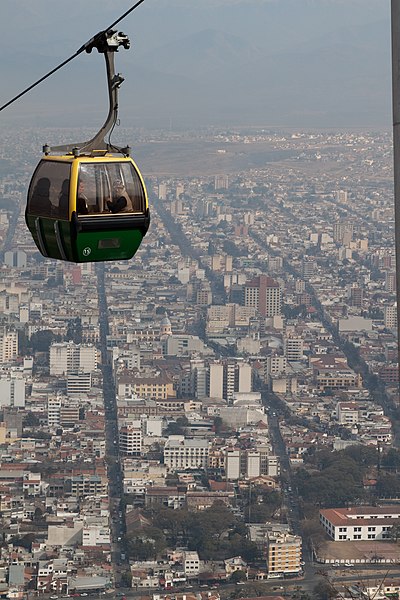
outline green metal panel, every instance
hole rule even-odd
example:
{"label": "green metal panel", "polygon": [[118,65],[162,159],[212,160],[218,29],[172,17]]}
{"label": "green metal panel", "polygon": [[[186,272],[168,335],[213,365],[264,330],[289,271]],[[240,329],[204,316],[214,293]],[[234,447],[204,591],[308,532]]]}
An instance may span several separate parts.
{"label": "green metal panel", "polygon": [[44,255],[56,259],[80,263],[85,262],[124,260],[132,258],[137,251],[144,237],[140,230],[117,230],[94,232],[78,232],[76,235],[71,222],[27,215],[27,224],[37,247]]}
{"label": "green metal panel", "polygon": [[142,242],[143,236],[139,230],[115,230],[117,231],[90,232],[78,233],[76,241],[74,245],[76,249],[76,262],[84,262],[107,261],[129,259],[133,257]]}

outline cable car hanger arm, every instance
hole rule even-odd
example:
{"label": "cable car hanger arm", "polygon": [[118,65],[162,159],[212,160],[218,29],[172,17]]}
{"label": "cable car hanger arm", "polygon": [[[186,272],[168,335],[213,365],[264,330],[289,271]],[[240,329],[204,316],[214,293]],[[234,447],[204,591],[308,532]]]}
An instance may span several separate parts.
{"label": "cable car hanger arm", "polygon": [[71,152],[77,155],[86,153],[114,151],[129,156],[130,150],[129,146],[123,148],[112,145],[105,141],[105,137],[116,124],[118,117],[118,90],[124,79],[120,74],[115,74],[114,59],[114,55],[122,45],[127,50],[130,46],[130,40],[125,34],[111,30],[98,33],[82,47],[87,53],[91,53],[94,48],[104,55],[106,63],[106,67],[109,101],[109,111],[106,120],[101,128],[94,137],[87,141],[83,142],[51,147],[45,145],[42,151],[46,154],[59,151],[66,152]]}

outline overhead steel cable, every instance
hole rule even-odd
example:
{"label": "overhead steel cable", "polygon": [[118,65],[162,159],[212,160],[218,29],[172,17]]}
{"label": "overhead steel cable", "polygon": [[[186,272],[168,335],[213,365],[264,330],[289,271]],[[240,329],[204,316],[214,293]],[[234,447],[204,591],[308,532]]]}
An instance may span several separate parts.
{"label": "overhead steel cable", "polygon": [[89,47],[93,47],[93,43],[96,38],[104,34],[104,32],[108,31],[114,27],[134,10],[145,1],[143,0],[139,0],[135,4],[116,20],[108,27],[97,34],[82,46],[71,56],[39,79],[0,107],[0,112],[9,106],[17,100],[37,86],[52,75],[74,59]]}

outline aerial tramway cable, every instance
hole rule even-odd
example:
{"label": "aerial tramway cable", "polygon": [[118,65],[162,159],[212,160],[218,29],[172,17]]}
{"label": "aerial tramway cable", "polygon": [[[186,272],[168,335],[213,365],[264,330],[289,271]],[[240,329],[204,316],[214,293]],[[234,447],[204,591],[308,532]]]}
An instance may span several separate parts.
{"label": "aerial tramway cable", "polygon": [[92,48],[94,43],[98,37],[101,37],[105,32],[110,30],[114,27],[134,10],[145,1],[143,0],[139,0],[135,4],[116,20],[108,27],[97,34],[78,49],[75,53],[45,75],[25,89],[13,98],[0,107],[0,112],[6,108],[52,75],[74,59],[84,51],[91,51],[87,48]]}

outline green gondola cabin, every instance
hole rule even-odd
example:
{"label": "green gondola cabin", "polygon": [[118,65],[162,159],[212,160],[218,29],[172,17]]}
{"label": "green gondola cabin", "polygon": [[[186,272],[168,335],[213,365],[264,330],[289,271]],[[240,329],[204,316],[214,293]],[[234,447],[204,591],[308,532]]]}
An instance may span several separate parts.
{"label": "green gondola cabin", "polygon": [[26,223],[41,254],[55,259],[76,262],[88,262],[131,259],[138,249],[148,229],[150,220],[147,193],[143,179],[134,161],[128,156],[121,157],[106,153],[101,156],[76,155],[72,153],[60,156],[44,156],[35,170],[29,187],[26,214]]}

